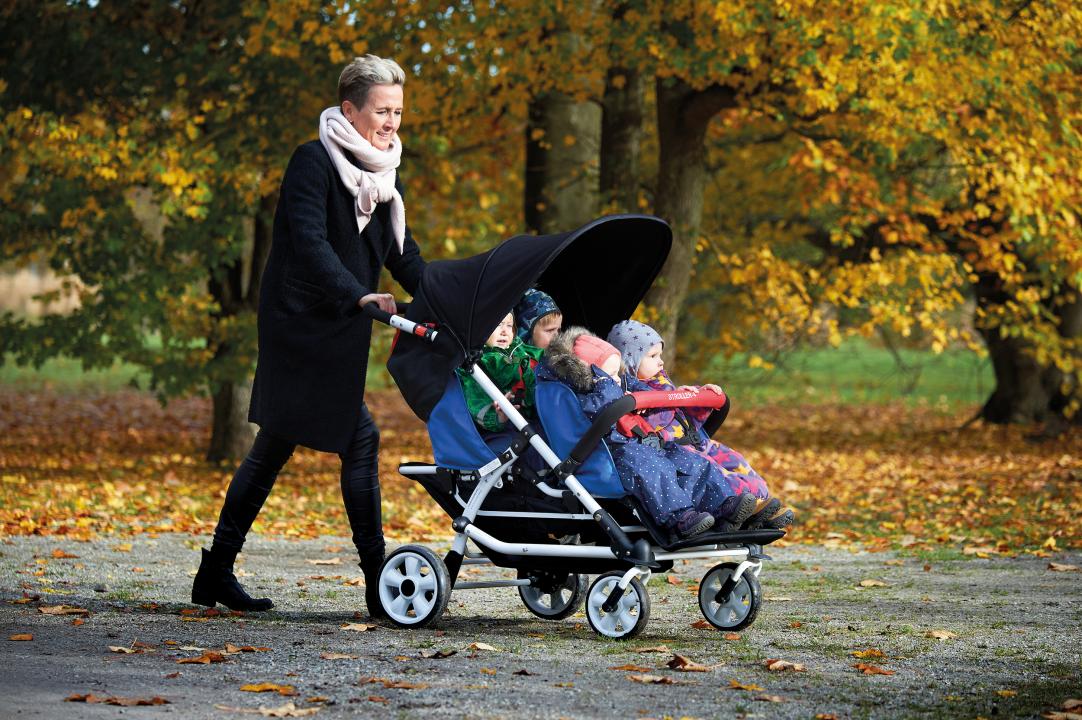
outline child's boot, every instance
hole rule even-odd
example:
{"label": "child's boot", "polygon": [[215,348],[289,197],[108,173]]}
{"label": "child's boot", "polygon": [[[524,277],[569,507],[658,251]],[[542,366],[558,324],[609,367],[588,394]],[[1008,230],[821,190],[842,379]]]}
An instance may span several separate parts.
{"label": "child's boot", "polygon": [[758,500],[755,508],[752,513],[743,524],[742,529],[749,530],[761,528],[768,519],[770,519],[782,510],[781,502],[775,498],[767,498]]}
{"label": "child's boot", "polygon": [[725,531],[731,531],[739,529],[755,511],[757,504],[757,499],[752,493],[742,493],[725,499],[719,507],[716,516],[717,524]]}
{"label": "child's boot", "polygon": [[690,509],[683,512],[677,519],[675,527],[678,534],[681,538],[688,538],[701,534],[713,526],[715,521],[713,516],[708,513]]}
{"label": "child's boot", "polygon": [[273,602],[268,598],[254,599],[246,592],[237,579],[233,571],[233,567],[237,553],[213,544],[211,550],[202,549],[201,563],[193,583],[191,596],[193,603],[213,607],[220,602],[231,610],[242,611],[265,611],[273,608]]}
{"label": "child's boot", "polygon": [[784,530],[793,524],[795,517],[794,511],[789,507],[784,507],[763,522],[762,527],[766,528]]}

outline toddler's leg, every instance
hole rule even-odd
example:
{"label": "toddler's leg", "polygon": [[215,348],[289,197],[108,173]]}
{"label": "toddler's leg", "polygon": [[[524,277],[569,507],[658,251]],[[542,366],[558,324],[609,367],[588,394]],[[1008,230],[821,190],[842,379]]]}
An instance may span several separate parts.
{"label": "toddler's leg", "polygon": [[753,494],[758,498],[768,498],[770,493],[765,481],[747,462],[742,454],[714,440],[710,440],[702,452],[714,465],[721,469],[733,493],[747,492]]}
{"label": "toddler's leg", "polygon": [[655,449],[635,443],[613,446],[613,456],[617,470],[626,491],[638,499],[657,524],[669,528],[674,526],[678,518],[693,507],[694,503],[690,495],[678,481],[676,468],[667,458]]}

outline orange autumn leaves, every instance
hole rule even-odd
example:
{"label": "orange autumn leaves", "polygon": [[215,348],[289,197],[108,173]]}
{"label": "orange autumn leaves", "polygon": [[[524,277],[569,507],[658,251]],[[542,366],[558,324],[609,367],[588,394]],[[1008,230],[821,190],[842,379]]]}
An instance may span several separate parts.
{"label": "orange autumn leaves", "polygon": [[[958,432],[965,417],[900,406],[818,406],[807,408],[773,406],[743,409],[719,432],[720,439],[742,451],[766,478],[773,492],[797,508],[797,524],[785,541],[874,548],[970,548],[979,557],[1028,551],[1043,553],[1082,545],[1082,440],[1071,436],[1042,445],[1025,441],[1022,428],[975,427]],[[234,467],[211,465],[201,459],[210,415],[207,400],[177,400],[164,409],[148,396],[127,391],[94,398],[0,391],[0,535],[52,535],[79,539],[173,531],[209,534]],[[386,533],[394,541],[422,541],[449,535],[449,520],[420,486],[397,475],[398,461],[430,458],[427,434],[394,391],[370,392],[367,400],[381,427],[381,475]],[[254,529],[263,534],[297,538],[349,532],[340,499],[337,457],[299,449],[283,473]],[[78,548],[60,549],[48,562],[69,562]],[[130,550],[129,543],[118,543],[116,552]]]}

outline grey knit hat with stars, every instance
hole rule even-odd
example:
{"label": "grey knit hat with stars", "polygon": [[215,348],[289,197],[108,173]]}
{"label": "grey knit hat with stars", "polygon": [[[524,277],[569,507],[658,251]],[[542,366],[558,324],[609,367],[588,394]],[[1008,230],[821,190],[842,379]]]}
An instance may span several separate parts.
{"label": "grey knit hat with stars", "polygon": [[613,326],[606,339],[611,344],[620,351],[626,371],[636,373],[642,359],[653,345],[661,343],[664,347],[664,342],[661,336],[651,327],[635,320],[625,320]]}

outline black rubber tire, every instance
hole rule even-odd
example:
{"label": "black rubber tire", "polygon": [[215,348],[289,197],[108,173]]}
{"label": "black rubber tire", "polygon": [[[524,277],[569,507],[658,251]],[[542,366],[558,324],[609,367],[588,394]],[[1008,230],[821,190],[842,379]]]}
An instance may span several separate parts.
{"label": "black rubber tire", "polygon": [[[446,608],[451,594],[449,573],[442,558],[427,547],[419,545],[407,545],[398,548],[384,560],[379,573],[379,590],[380,602],[389,621],[401,628],[425,628],[440,619]],[[415,571],[409,570],[416,563]]]}
{"label": "black rubber tire", "polygon": [[[546,595],[554,597],[551,593],[546,593],[542,590],[531,586],[522,586],[518,588],[521,599],[528,610],[538,617],[547,620],[562,620],[578,612],[586,600],[588,585],[588,576],[581,574],[568,574],[567,578],[559,587],[561,602],[557,607],[546,609],[538,600],[540,596]],[[564,602],[562,590],[570,590],[571,594]]]}
{"label": "black rubber tire", "polygon": [[734,574],[738,566],[732,563],[722,563],[711,568],[701,579],[698,595],[699,607],[705,619],[718,629],[730,631],[738,631],[752,624],[756,618],[762,601],[762,591],[758,578],[749,570],[742,574],[740,580],[730,594],[731,604],[727,605],[719,603],[714,599],[723,582]]}
{"label": "black rubber tire", "polygon": [[592,629],[601,636],[616,640],[628,640],[637,637],[645,628],[649,621],[651,608],[649,596],[644,586],[638,578],[633,578],[621,599],[621,604],[627,605],[629,598],[633,596],[632,602],[635,606],[635,612],[628,615],[634,620],[629,627],[618,620],[619,628],[609,628],[606,620],[610,615],[601,610],[601,605],[609,594],[602,589],[607,585],[612,586],[625,574],[619,570],[602,574],[591,584],[587,597],[587,619]]}

